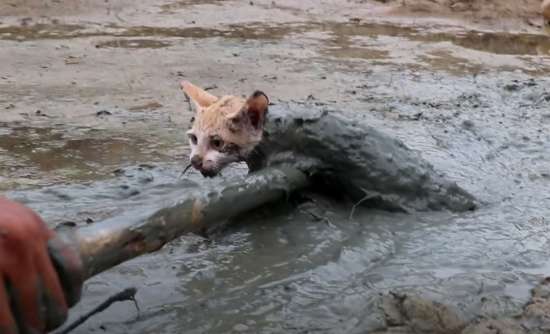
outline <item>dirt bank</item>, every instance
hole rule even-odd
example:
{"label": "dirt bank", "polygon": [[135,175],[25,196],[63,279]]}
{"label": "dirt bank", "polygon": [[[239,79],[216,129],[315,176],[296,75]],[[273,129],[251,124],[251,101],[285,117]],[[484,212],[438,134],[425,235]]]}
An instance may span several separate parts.
{"label": "dirt bank", "polygon": [[401,12],[422,13],[433,15],[458,15],[464,18],[479,20],[491,20],[516,19],[528,19],[540,17],[541,13],[541,0],[522,0],[518,1],[510,0],[403,0],[391,1],[380,1],[401,8]]}
{"label": "dirt bank", "polygon": [[[407,17],[418,20],[429,19],[443,23],[448,19],[447,23],[460,24],[464,26],[492,28],[498,30],[530,30],[541,27],[541,0],[371,0],[347,0],[343,1],[335,0],[323,1],[322,5],[310,0],[302,1],[285,0],[271,1],[266,0],[250,1],[213,0],[207,1],[161,1],[143,0],[138,2],[126,0],[110,0],[104,1],[82,0],[77,1],[61,0],[24,0],[20,1],[8,1],[0,7],[0,15],[9,20],[14,17],[20,17],[26,25],[32,23],[32,19],[52,17],[63,19],[72,18],[81,19],[85,17],[97,22],[111,22],[126,23],[138,18],[142,21],[147,18],[156,20],[162,16],[165,24],[178,24],[196,22],[193,18],[198,18],[201,22],[224,23],[251,20],[258,22],[287,20],[298,17],[321,20],[334,19],[338,17],[366,19],[383,16],[387,19],[394,15],[403,18]],[[184,10],[192,13],[187,20],[166,20],[168,14],[174,14]],[[194,7],[198,5],[205,5],[211,11],[209,17],[201,14]],[[231,8],[231,15],[225,15],[214,7]]]}
{"label": "dirt bank", "polygon": [[386,317],[387,329],[372,334],[393,334],[404,333],[419,334],[423,333],[442,334],[492,334],[496,333],[509,334],[518,334],[527,333],[538,334],[547,333],[550,322],[550,290],[548,286],[550,279],[546,278],[531,291],[531,298],[523,307],[522,311],[510,316],[498,318],[480,317],[470,322],[466,321],[464,316],[450,306],[413,296],[393,294],[384,297],[381,306]]}
{"label": "dirt bank", "polygon": [[521,0],[521,1],[509,0],[401,0],[391,1],[382,1],[382,2],[391,4],[393,8],[389,11],[393,14],[398,15],[408,15],[434,17],[444,17],[460,21],[467,26],[479,26],[488,29],[519,30],[530,30],[530,28],[542,29],[543,25],[543,20],[541,14],[541,0]]}

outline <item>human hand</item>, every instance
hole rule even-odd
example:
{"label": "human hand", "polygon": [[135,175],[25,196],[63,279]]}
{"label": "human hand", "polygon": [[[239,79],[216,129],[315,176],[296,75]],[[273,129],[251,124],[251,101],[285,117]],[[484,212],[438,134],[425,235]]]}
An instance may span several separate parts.
{"label": "human hand", "polygon": [[[35,333],[44,333],[59,326],[67,319],[68,304],[75,302],[67,300],[60,279],[48,250],[48,242],[52,241],[55,235],[35,212],[21,205],[0,196],[0,333],[6,334]],[[69,254],[69,258],[76,258]]]}

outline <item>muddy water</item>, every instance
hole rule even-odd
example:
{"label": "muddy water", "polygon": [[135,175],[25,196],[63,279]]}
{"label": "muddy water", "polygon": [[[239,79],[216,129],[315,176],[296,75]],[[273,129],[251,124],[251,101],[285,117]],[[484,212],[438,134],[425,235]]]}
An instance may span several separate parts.
{"label": "muddy water", "polygon": [[[376,125],[415,148],[440,171],[478,197],[484,204],[475,212],[460,214],[441,213],[399,214],[361,208],[350,215],[353,204],[309,194],[250,213],[227,229],[207,237],[185,236],[153,254],[128,262],[87,282],[83,299],[71,316],[75,318],[126,286],[138,287],[139,314],[131,303],[116,304],[108,312],[94,317],[75,333],[103,331],[111,333],[304,333],[363,333],[386,327],[379,294],[406,291],[454,306],[465,319],[516,314],[537,280],[550,273],[548,234],[550,230],[550,74],[549,39],[539,35],[473,31],[443,26],[406,26],[377,22],[313,22],[305,15],[287,25],[245,22],[230,26],[167,27],[143,21],[136,25],[66,24],[0,26],[1,67],[0,102],[3,123],[0,129],[0,186],[8,196],[23,201],[41,213],[52,226],[66,221],[84,225],[133,210],[138,214],[144,204],[162,206],[174,200],[172,193],[221,179],[205,180],[193,171],[181,176],[187,149],[183,133],[192,114],[174,84],[183,77],[197,81],[215,93],[245,93],[261,87],[275,102],[288,101],[297,114],[305,108],[335,108],[355,119]],[[197,18],[215,7],[231,8],[215,2],[191,8]],[[160,10],[188,10],[188,2],[178,2]],[[245,172],[240,165],[222,175],[226,178]]]}
{"label": "muddy water", "polygon": [[[190,38],[207,38],[218,37],[244,39],[280,39],[289,34],[313,31],[319,31],[333,33],[340,38],[347,39],[354,36],[367,36],[375,39],[380,36],[401,37],[411,40],[430,43],[443,42],[449,42],[465,48],[499,54],[522,55],[550,55],[550,42],[546,36],[540,34],[488,32],[469,30],[446,32],[436,32],[427,30],[382,23],[356,22],[349,23],[333,22],[314,23],[310,22],[295,22],[281,26],[275,26],[256,23],[245,26],[237,25],[229,25],[223,28],[213,28],[191,27],[186,28],[141,26],[128,28],[111,24],[107,26],[108,30],[100,29],[106,27],[50,24],[36,24],[28,26],[15,26],[0,27],[0,39],[20,41],[52,39],[63,39],[104,36],[131,37],[167,37]],[[153,47],[166,47],[171,44],[162,41],[138,39],[134,40],[136,44],[132,44],[129,40],[120,39],[105,43],[101,43],[96,47],[113,46],[126,48]]]}

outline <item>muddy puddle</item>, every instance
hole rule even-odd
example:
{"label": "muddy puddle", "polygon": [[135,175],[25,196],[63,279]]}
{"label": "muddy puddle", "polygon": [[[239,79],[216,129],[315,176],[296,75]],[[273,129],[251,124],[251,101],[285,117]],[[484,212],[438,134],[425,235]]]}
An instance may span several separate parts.
{"label": "muddy puddle", "polygon": [[[183,138],[192,114],[177,87],[179,79],[197,81],[215,94],[248,92],[261,87],[280,108],[283,100],[296,113],[309,108],[329,108],[394,135],[419,152],[441,172],[476,196],[482,203],[477,211],[459,214],[436,212],[404,214],[361,208],[350,214],[354,204],[308,192],[250,213],[226,229],[207,236],[184,236],[155,253],[129,262],[91,279],[85,286],[83,298],[70,317],[76,318],[128,285],[138,287],[139,313],[132,303],[116,303],[109,311],[94,317],[73,333],[314,333],[425,332],[389,319],[381,296],[391,293],[418,296],[450,306],[465,323],[480,317],[504,317],[520,314],[535,284],[549,274],[550,188],[550,39],[541,35],[458,29],[454,26],[412,26],[357,20],[342,22],[313,20],[305,14],[293,22],[244,22],[240,24],[170,27],[143,20],[137,24],[55,23],[0,26],[0,190],[34,208],[53,226],[69,222],[81,226],[154,206],[162,207],[176,200],[179,192],[206,184],[213,186],[246,170],[236,165],[219,178],[206,180],[192,170],[181,176],[188,148]],[[186,15],[188,0],[150,9],[168,15]],[[95,115],[105,106],[118,105],[127,112],[105,107],[112,115]],[[209,1],[209,5],[232,10],[225,2]],[[38,108],[49,117],[34,115]]]}
{"label": "muddy puddle", "polygon": [[[25,26],[8,26],[0,27],[0,39],[6,40],[23,41],[109,36],[126,37],[160,37],[183,38],[212,38],[216,37],[250,39],[279,39],[289,35],[315,31],[331,33],[338,37],[352,38],[356,36],[364,36],[376,39],[380,37],[397,37],[425,43],[436,43],[449,42],[461,47],[491,53],[509,55],[550,55],[550,42],[547,36],[540,34],[488,32],[470,30],[443,32],[435,32],[430,29],[419,29],[412,27],[378,23],[363,23],[359,21],[349,23],[327,22],[322,23],[300,22],[288,23],[283,26],[252,23],[246,26],[236,25],[230,25],[223,29],[217,29],[198,27],[179,28],[175,27],[151,27],[147,26],[127,28],[111,24],[104,27],[98,26],[87,27],[78,25],[58,24],[36,24]],[[131,48],[144,47],[166,47],[171,44],[162,41],[146,39],[127,40],[122,39],[98,44],[98,47],[110,46]]]}
{"label": "muddy puddle", "polygon": [[9,189],[17,185],[35,187],[63,181],[75,180],[80,181],[91,181],[105,178],[117,173],[121,167],[143,162],[146,156],[149,163],[183,160],[183,152],[173,155],[173,147],[168,148],[164,145],[142,138],[104,132],[88,128],[71,129],[70,135],[67,135],[67,128],[19,127],[13,127],[0,136],[0,158],[2,162],[0,168],[1,174],[11,176],[7,178],[0,178],[0,189]]}
{"label": "muddy puddle", "polygon": [[[423,121],[407,121],[396,126],[410,130],[400,132],[400,137],[422,151],[435,164],[481,199],[484,203],[478,210],[462,214],[440,213],[400,214],[361,208],[350,215],[353,204],[306,193],[298,197],[253,212],[226,229],[208,237],[188,236],[180,239],[154,254],[131,261],[93,279],[86,285],[83,302],[76,308],[75,316],[114,292],[128,286],[136,286],[141,307],[139,316],[132,303],[117,305],[109,312],[91,321],[79,333],[100,329],[113,333],[142,332],[178,333],[279,332],[364,333],[387,328],[380,298],[385,293],[407,293],[443,303],[454,309],[466,321],[480,317],[505,316],[519,312],[529,297],[529,290],[548,272],[550,251],[547,235],[550,231],[548,186],[550,165],[548,129],[550,124],[542,113],[549,104],[528,106],[529,117],[518,115],[513,106],[501,106],[494,116],[492,96],[474,95],[435,108]],[[120,169],[112,179],[84,184],[61,185],[28,191],[10,191],[8,196],[25,202],[37,210],[53,224],[69,221],[82,225],[156,203],[160,207],[176,200],[178,192],[206,184],[214,185],[244,170],[238,168],[229,170],[220,179],[206,180],[193,172],[182,177],[180,164],[154,163]],[[454,116],[442,125],[438,120],[440,114],[468,112],[472,104],[479,104],[479,110],[469,123]],[[544,88],[526,81],[512,82],[500,91],[533,89],[543,94]],[[518,93],[507,99],[508,104],[524,105],[528,98]],[[398,97],[398,107],[425,110]],[[513,129],[519,120],[522,124],[522,132]],[[297,113],[306,106],[290,105]],[[432,135],[429,139],[422,135],[426,130]]]}
{"label": "muddy puddle", "polygon": [[130,40],[124,39],[117,39],[119,40],[114,40],[97,43],[96,46],[98,48],[125,48],[129,49],[136,48],[160,48],[167,47],[171,45],[171,43],[167,42],[160,41],[152,39],[134,39]]}

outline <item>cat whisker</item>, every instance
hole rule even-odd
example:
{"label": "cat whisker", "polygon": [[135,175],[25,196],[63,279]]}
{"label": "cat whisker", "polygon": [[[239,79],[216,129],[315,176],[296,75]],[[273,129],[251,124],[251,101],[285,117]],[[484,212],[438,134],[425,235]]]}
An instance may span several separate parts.
{"label": "cat whisker", "polygon": [[191,166],[192,168],[192,164],[188,164],[179,176],[179,179],[181,179],[184,175],[190,168]]}

